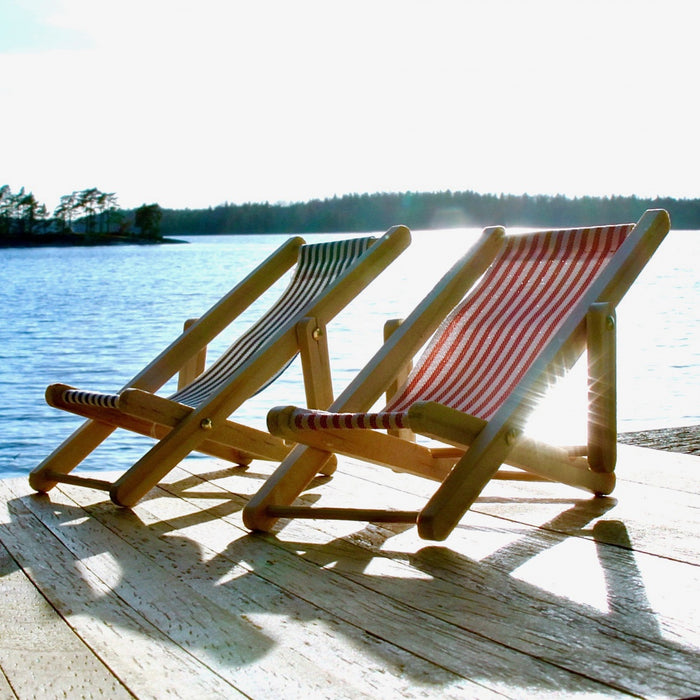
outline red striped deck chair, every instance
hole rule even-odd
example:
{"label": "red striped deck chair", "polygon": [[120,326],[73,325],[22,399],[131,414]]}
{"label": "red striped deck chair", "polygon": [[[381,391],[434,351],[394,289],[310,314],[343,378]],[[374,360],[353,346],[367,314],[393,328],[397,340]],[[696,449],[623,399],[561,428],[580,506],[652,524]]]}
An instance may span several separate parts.
{"label": "red striped deck chair", "polygon": [[[383,347],[327,411],[280,407],[267,414],[270,433],[299,443],[244,508],[244,521],[251,530],[269,530],[279,518],[307,517],[417,523],[419,535],[426,539],[444,540],[505,462],[517,468],[503,471],[563,482],[601,495],[613,491],[616,452],[615,307],[671,227],[666,211],[647,211],[638,223],[504,236],[503,229],[487,229],[475,247],[451,269],[436,288],[387,339]],[[293,503],[334,452],[438,481],[440,486],[419,512],[386,509],[309,507]],[[526,420],[552,381],[571,368],[586,349],[588,354],[589,408],[587,445],[568,449],[537,442],[523,435]],[[381,411],[368,412],[395,381],[395,374],[425,343],[441,323],[408,377]],[[432,441],[410,441],[405,433],[425,435]]]}
{"label": "red striped deck chair", "polygon": [[[193,450],[245,465],[255,458],[281,461],[291,448],[281,439],[228,419],[240,405],[279,376],[298,353],[301,358],[307,405],[314,408],[328,407],[333,399],[325,325],[411,243],[408,228],[398,225],[379,238],[368,237],[306,245],[301,237],[291,238],[200,318],[186,323],[182,335],[116,394],[103,394],[79,390],[64,384],[54,384],[46,390],[48,404],[90,419],[29,474],[31,487],[45,493],[60,481],[109,491],[112,501],[123,506],[132,506]],[[69,473],[118,427],[158,439],[155,445],[114,482]],[[293,268],[290,282],[276,303],[219,358],[205,370],[207,345],[234,321],[259,296]],[[178,374],[178,390],[167,399],[154,393]]]}

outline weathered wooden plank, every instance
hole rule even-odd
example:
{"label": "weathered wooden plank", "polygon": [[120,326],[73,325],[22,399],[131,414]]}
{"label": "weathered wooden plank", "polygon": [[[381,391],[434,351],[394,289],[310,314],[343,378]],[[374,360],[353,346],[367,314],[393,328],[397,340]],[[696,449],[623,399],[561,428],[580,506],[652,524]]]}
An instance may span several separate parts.
{"label": "weathered wooden plank", "polygon": [[[0,614],[2,633],[0,640],[0,663],[7,683],[24,697],[90,696],[92,692],[118,698],[131,696],[68,627],[41,596],[14,561],[4,547],[0,545],[0,572],[3,603]],[[46,672],[47,666],[52,672]],[[6,697],[1,691],[0,697]]]}
{"label": "weathered wooden plank", "polygon": [[678,427],[633,431],[618,434],[618,442],[637,446],[700,456],[700,425],[691,425]]}
{"label": "weathered wooden plank", "polygon": [[[422,588],[418,581],[431,578],[422,572],[403,565],[394,568],[393,576],[387,568],[386,579],[379,585],[373,578],[383,576],[384,563],[380,553],[362,553],[358,548],[349,546],[350,555],[343,557],[345,543],[326,536],[320,544],[307,530],[307,524],[301,524],[302,531],[299,540],[293,541],[258,536],[252,550],[246,549],[246,562],[274,562],[274,569],[252,567],[262,576],[275,576],[280,586],[295,587],[302,578],[305,582],[302,595],[307,596],[317,604],[332,610],[390,641],[402,644],[417,653],[487,684],[501,682],[503,677],[489,671],[499,667],[503,670],[507,665],[510,688],[520,695],[526,687],[530,693],[556,687],[563,693],[573,678],[576,688],[584,687],[578,671],[568,677],[556,666],[544,664],[540,658],[533,654],[513,655],[513,645],[507,635],[489,649],[488,637],[463,625],[461,620],[441,619],[430,606],[431,588]],[[201,483],[202,493],[207,493],[207,500],[197,498],[197,490],[191,478],[183,476],[181,485],[187,483],[189,497],[195,506],[211,502],[216,485],[210,482]],[[240,526],[238,511],[230,507],[224,498],[219,514],[233,525]],[[291,556],[283,557],[280,553],[263,549],[262,540],[273,547],[282,547]],[[299,563],[300,555],[308,563],[313,563],[321,569],[315,574]],[[600,685],[592,692],[613,694],[613,688]],[[328,580],[333,589],[329,598],[322,580]],[[148,503],[151,508],[157,503],[168,499],[154,499]],[[203,541],[211,543],[213,538],[210,532]],[[366,612],[376,599],[371,615]],[[365,577],[368,567],[372,569],[371,576]],[[236,537],[234,533],[227,533],[226,538]],[[181,493],[176,484],[172,491]],[[501,620],[506,610],[497,614]],[[502,685],[496,689],[507,692]],[[451,656],[456,651],[458,658]]]}
{"label": "weathered wooden plank", "polygon": [[[616,489],[609,498],[595,498],[576,489],[552,482],[530,482],[494,480],[486,487],[471,510],[535,527],[556,527],[565,535],[593,537],[591,533],[582,533],[577,525],[577,518],[570,520],[560,516],[573,507],[578,513],[588,508],[601,511],[590,522],[591,527],[603,516],[607,519],[615,518],[625,523],[626,540],[617,540],[615,528],[596,532],[598,540],[625,547],[628,539],[635,550],[700,565],[700,513],[696,507],[697,495],[700,491],[700,461],[697,457],[671,454],[620,445],[621,462],[618,466],[618,481]],[[420,507],[434,486],[425,480],[358,462],[345,460],[339,470],[339,475],[350,474],[367,483],[384,485],[392,489],[383,505],[397,508]],[[346,489],[344,505],[367,503],[368,490],[362,491],[351,486]],[[320,506],[329,504],[325,486],[319,486]],[[410,493],[416,499],[407,500]]]}
{"label": "weathered wooden plank", "polygon": [[[570,537],[545,530],[527,529],[475,513],[468,515],[468,526],[449,538],[449,547],[424,547],[412,528],[403,533],[404,545],[393,557],[404,561],[388,563],[376,543],[371,554],[354,552],[344,537],[358,526],[321,522],[310,528],[308,523],[291,522],[278,536],[277,542],[288,542],[292,549],[305,548],[305,557],[321,566],[328,566],[371,589],[409,604],[420,599],[424,611],[458,625],[465,619],[470,630],[582,674],[600,679],[631,693],[684,695],[700,684],[696,660],[700,645],[700,617],[693,602],[700,587],[700,569],[662,557],[631,553],[629,540],[626,547],[605,545],[608,539],[624,545],[626,526],[616,520],[601,520],[588,530],[587,524],[605,514],[604,499],[583,499],[560,515],[561,527],[555,521],[547,525],[553,530],[565,527],[579,536]],[[322,488],[325,497],[358,491],[341,474]],[[470,533],[496,547],[487,554],[479,541],[481,559],[469,557],[468,539],[460,533]],[[396,495],[378,486],[365,487],[365,502],[374,507],[373,499]],[[572,639],[587,652],[571,654]],[[520,621],[514,630],[504,622],[504,616]],[[358,535],[361,542],[371,526]],[[227,479],[219,479],[216,484],[224,487]],[[656,669],[654,674],[647,673],[650,664]],[[366,573],[371,563],[372,575]]]}
{"label": "weathered wooden plank", "polygon": [[[578,630],[575,637],[588,651],[581,655],[582,671],[603,679],[607,676],[591,669],[597,663],[607,666],[606,659],[619,662],[624,671],[619,674],[630,689],[636,673],[640,691],[650,693],[660,688],[672,695],[692,692],[700,683],[696,661],[700,645],[700,616],[694,601],[700,588],[700,568],[673,560],[674,552],[669,546],[660,557],[633,552],[625,521],[605,514],[611,499],[583,499],[567,508],[562,500],[556,517],[532,532],[503,520],[503,528],[476,513],[470,513],[444,547],[422,548],[412,528],[392,538],[387,547],[411,558],[411,565],[438,579],[452,576],[458,589],[466,579],[488,593],[482,607],[488,621],[489,599],[493,596],[499,609],[507,605],[510,614],[517,618],[524,594],[532,599],[533,610],[550,610],[545,633],[555,639],[559,633],[560,643],[545,658],[567,651],[569,628]],[[624,498],[630,512],[634,503],[643,509],[656,496],[650,488],[647,493]],[[684,516],[694,521],[696,510],[689,502]],[[673,512],[675,502],[666,495],[665,513]],[[690,528],[690,537],[680,538],[693,545],[698,541]],[[645,658],[657,669],[650,679]],[[522,508],[537,508],[530,498],[525,505],[520,498]],[[663,518],[652,525],[663,530]],[[358,538],[366,541],[369,527]],[[492,575],[484,565],[498,569]],[[494,493],[501,484],[493,484]],[[340,494],[349,490],[340,486]]]}
{"label": "weathered wooden plank", "polygon": [[[661,458],[622,445],[618,487],[612,499],[592,499],[562,485],[493,482],[444,545],[426,547],[411,527],[294,521],[276,537],[249,536],[242,527],[239,510],[271,467],[258,461],[246,472],[205,460],[189,460],[131,514],[116,509],[95,491],[61,486],[49,500],[30,496],[24,482],[0,493],[10,508],[0,527],[0,541],[7,541],[14,558],[57,608],[56,620],[78,641],[95,650],[125,687],[139,697],[155,697],[153,688],[117,653],[125,650],[133,665],[139,656],[131,641],[166,662],[158,697],[177,692],[171,678],[174,656],[189,669],[187,691],[218,679],[231,697],[237,687],[253,697],[267,696],[273,686],[316,696],[375,695],[490,697],[496,692],[512,697],[583,693],[600,697],[634,695],[672,697],[692,696],[698,684],[699,614],[694,603],[698,587],[697,544],[697,458],[666,454]],[[304,494],[307,503],[354,505],[357,492],[363,505],[419,506],[434,483],[343,460],[336,476]],[[213,648],[225,644],[224,631],[254,630],[271,643],[251,662],[232,669],[223,661],[231,651],[204,649],[204,629]]]}
{"label": "weathered wooden plank", "polygon": [[[186,525],[181,533],[157,519],[147,518],[148,508],[138,506],[136,515],[116,510],[108,501],[83,510],[76,505],[78,500],[94,501],[94,495],[83,489],[63,486],[53,491],[49,508],[33,499],[28,505],[75,556],[100,578],[116,578],[112,570],[115,562],[121,566],[117,594],[166,635],[251,697],[304,696],[343,698],[374,697],[376,693],[389,696],[424,697],[433,693],[446,697],[496,697],[493,693],[398,648],[391,646],[286,592],[207,546],[212,532],[207,532],[201,541],[189,537],[192,529],[200,529],[191,513],[206,521],[198,511],[176,498],[161,499],[181,513],[185,504]],[[82,518],[80,530],[69,525]],[[230,532],[232,527],[219,520],[221,526]],[[227,536],[224,547],[231,543]],[[96,553],[109,552],[109,557]]]}
{"label": "weathered wooden plank", "polygon": [[620,480],[644,484],[665,490],[683,491],[696,495],[700,489],[700,459],[694,455],[663,451],[624,444],[618,444],[619,458],[616,471]]}
{"label": "weathered wooden plank", "polygon": [[[455,672],[465,674],[471,670],[480,684],[499,687],[500,692],[508,694],[513,677],[524,675],[526,684],[532,691],[553,692],[552,688],[589,688],[590,692],[615,695],[612,690],[593,682],[587,683],[579,677],[561,673],[558,669],[492,644],[442,624],[435,625],[434,620],[417,614],[417,610],[397,605],[390,599],[375,596],[326,570],[320,578],[312,565],[259,538],[251,538],[232,524],[217,520],[211,498],[200,499],[193,490],[191,503],[170,497],[146,500],[136,507],[139,520],[146,522],[147,509],[159,511],[152,518],[153,523],[164,523],[162,510],[168,511],[172,522],[177,522],[178,530],[186,528],[188,538],[198,533],[198,545],[204,548],[214,546],[214,551],[222,550],[235,561],[241,560],[261,577],[274,579],[276,583],[316,603],[320,600],[341,621],[350,616],[359,628],[369,625],[369,631],[377,637],[394,636],[400,644],[411,647],[417,658],[402,671],[409,679],[412,687],[419,683],[414,677],[415,667],[428,650],[453,666]],[[442,685],[438,676],[432,679],[442,697],[454,693],[473,696],[491,695],[488,691],[478,692],[478,686],[470,684],[467,692],[458,685]],[[231,500],[227,497],[220,502],[224,513],[231,512]],[[207,505],[207,513],[198,513],[191,506]],[[297,644],[306,642],[307,634],[294,637]],[[193,571],[184,561],[185,575],[190,578]],[[114,510],[108,503],[104,513],[110,518]],[[420,696],[428,695],[428,687],[420,685]],[[315,656],[320,651],[315,644],[312,652]],[[337,634],[342,635],[344,631],[340,625]],[[482,678],[486,669],[488,681]],[[203,484],[204,491],[211,485]],[[217,561],[215,556],[208,562]]]}
{"label": "weathered wooden plank", "polygon": [[3,672],[2,667],[0,667],[0,698],[3,700],[17,700],[17,696],[14,692],[11,686]]}
{"label": "weathered wooden plank", "polygon": [[[0,608],[0,666],[4,675],[0,677],[25,698],[90,697],[99,695],[110,698],[131,698],[132,696],[73,631],[40,594],[2,544],[0,544],[0,580],[2,604]],[[0,697],[4,693],[0,684]]]}
{"label": "weathered wooden plank", "polygon": [[[14,559],[62,618],[132,694],[140,698],[179,697],[185,687],[191,696],[221,698],[243,697],[232,686],[200,661],[173,643],[144,619],[139,611],[127,605],[119,595],[118,582],[120,567],[107,552],[92,552],[93,557],[112,562],[112,570],[99,577],[93,574],[87,561],[78,561],[27,507],[26,503],[44,504],[46,512],[55,508],[46,497],[31,496],[25,501],[20,500],[12,487],[17,481],[0,481],[0,501],[4,506],[0,538]],[[51,676],[54,672],[48,655],[40,654],[45,663],[43,675]],[[82,520],[78,519],[67,527],[79,528]],[[21,692],[19,697],[32,697]]]}
{"label": "weathered wooden plank", "polygon": [[[700,649],[700,637],[695,601],[700,585],[699,568],[655,557],[636,555],[614,547],[600,546],[578,538],[551,537],[548,532],[515,533],[513,529],[493,532],[493,523],[477,525],[477,518],[471,518],[470,530],[480,533],[491,546],[500,539],[500,546],[482,560],[472,559],[458,546],[421,548],[414,533],[398,533],[395,540],[386,542],[392,534],[373,532],[376,526],[368,526],[354,536],[329,540],[335,529],[323,523],[325,537],[311,538],[308,529],[303,532],[307,558],[376,590],[408,603],[419,599],[421,609],[435,616],[558,665],[632,692],[648,695],[688,696],[700,683],[697,660]],[[383,536],[392,565],[377,556],[348,553],[347,541],[371,542],[373,533],[380,543]],[[299,549],[296,524],[278,536]],[[413,572],[412,580],[404,569],[408,565]],[[656,670],[650,677],[650,666]]]}
{"label": "weathered wooden plank", "polygon": [[[142,539],[144,523],[161,544],[152,555],[180,572],[186,584],[206,593],[215,603],[241,609],[241,614],[254,620],[266,634],[275,635],[277,647],[270,650],[269,659],[258,661],[257,668],[269,666],[264,679],[274,691],[281,679],[288,692],[294,685],[282,677],[287,673],[297,674],[306,688],[313,688],[313,682],[303,673],[306,665],[337,674],[330,693],[331,698],[376,693],[392,696],[495,697],[493,692],[410,653],[398,646],[388,644],[338,616],[315,605],[313,597],[296,595],[300,589],[315,588],[317,584],[309,582],[310,566],[292,557],[281,566],[279,550],[249,536],[240,529],[213,516],[212,501],[207,499],[208,511],[204,514],[190,503],[170,497],[150,499],[136,506],[140,524],[132,533],[120,528],[120,537]],[[194,565],[176,549],[170,552],[163,548],[170,541],[179,539],[181,531],[194,541],[206,562],[206,567]],[[93,517],[110,521],[114,515],[109,503],[103,508],[89,509]],[[304,659],[278,652],[286,646],[296,650]],[[229,580],[230,586],[212,586],[212,581]],[[275,632],[278,625],[284,625],[283,634]],[[228,509],[229,500],[225,499],[224,510]],[[295,620],[303,621],[302,625],[294,625]],[[314,694],[320,696],[322,691],[317,688]],[[278,574],[270,578],[268,571]],[[77,498],[83,494],[71,492]]]}

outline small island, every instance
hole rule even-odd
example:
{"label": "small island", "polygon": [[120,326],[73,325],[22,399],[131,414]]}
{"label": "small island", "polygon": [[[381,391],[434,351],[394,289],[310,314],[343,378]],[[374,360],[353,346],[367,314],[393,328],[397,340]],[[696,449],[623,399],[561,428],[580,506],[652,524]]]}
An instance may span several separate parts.
{"label": "small island", "polygon": [[96,188],[73,192],[62,197],[52,216],[49,216],[46,206],[38,201],[34,195],[23,188],[17,193],[13,193],[7,184],[0,188],[0,247],[19,247],[77,245],[145,244],[180,242],[174,239],[164,238],[161,233],[162,208],[157,204],[145,204],[132,211],[125,211],[119,208],[115,194],[103,192]]}

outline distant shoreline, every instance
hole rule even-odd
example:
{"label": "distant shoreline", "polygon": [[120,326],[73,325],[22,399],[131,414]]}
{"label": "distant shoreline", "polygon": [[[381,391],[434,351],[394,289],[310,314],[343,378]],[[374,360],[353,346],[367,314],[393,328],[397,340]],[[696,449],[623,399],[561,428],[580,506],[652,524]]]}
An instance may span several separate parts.
{"label": "distant shoreline", "polygon": [[186,244],[184,240],[166,237],[155,239],[146,239],[130,236],[105,235],[91,236],[86,236],[79,234],[39,234],[35,237],[29,238],[13,238],[0,240],[0,248],[30,248],[55,246],[56,247],[87,247],[111,245],[146,245],[169,244]]}

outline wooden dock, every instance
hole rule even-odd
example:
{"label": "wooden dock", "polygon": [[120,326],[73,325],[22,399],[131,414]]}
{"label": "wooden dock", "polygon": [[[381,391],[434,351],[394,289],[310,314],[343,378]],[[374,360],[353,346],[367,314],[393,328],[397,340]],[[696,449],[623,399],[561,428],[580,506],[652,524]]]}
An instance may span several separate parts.
{"label": "wooden dock", "polygon": [[[256,462],[246,470],[208,459],[189,458],[132,511],[115,508],[101,492],[67,486],[54,489],[49,497],[32,494],[25,479],[0,480],[0,592],[0,698],[393,698],[688,697],[700,694],[700,457],[621,445],[618,486],[611,498],[596,498],[557,484],[493,481],[447,541],[435,544],[417,539],[414,527],[297,520],[274,536],[247,533],[241,522],[241,508],[273,466]],[[307,503],[348,504],[413,508],[423,503],[430,483],[344,459],[333,479],[320,479],[305,495]]]}

